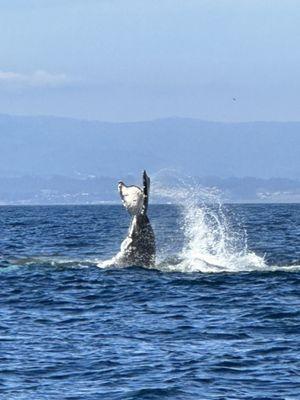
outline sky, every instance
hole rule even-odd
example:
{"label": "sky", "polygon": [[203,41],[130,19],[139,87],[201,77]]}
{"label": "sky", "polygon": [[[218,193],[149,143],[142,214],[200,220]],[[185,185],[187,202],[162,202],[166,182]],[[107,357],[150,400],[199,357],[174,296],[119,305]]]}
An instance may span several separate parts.
{"label": "sky", "polygon": [[52,115],[108,121],[131,121],[170,117],[190,117],[216,121],[252,121],[256,120],[283,121],[300,121],[300,0],[12,0],[0,0],[0,113],[30,115]]}

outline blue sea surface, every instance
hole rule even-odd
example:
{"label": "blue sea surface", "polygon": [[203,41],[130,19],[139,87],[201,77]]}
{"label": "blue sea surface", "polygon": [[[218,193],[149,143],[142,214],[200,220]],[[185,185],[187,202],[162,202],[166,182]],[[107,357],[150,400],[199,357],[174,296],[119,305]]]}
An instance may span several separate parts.
{"label": "blue sea surface", "polygon": [[[102,262],[116,255],[128,229],[129,218],[122,206],[0,206],[0,398],[5,400],[92,399],[130,400],[139,399],[248,399],[293,400],[300,399],[300,205],[286,205],[226,205],[223,210],[230,220],[230,232],[246,233],[248,258],[236,250],[235,258],[221,252],[213,253],[213,259],[223,261],[215,267],[191,257],[199,233],[199,244],[210,234],[203,229],[190,231],[182,226],[182,210],[173,205],[151,205],[149,213],[155,231],[158,251],[157,268],[149,269],[140,266],[104,268]],[[189,260],[171,261],[185,255]],[[246,265],[254,257],[261,261]]]}

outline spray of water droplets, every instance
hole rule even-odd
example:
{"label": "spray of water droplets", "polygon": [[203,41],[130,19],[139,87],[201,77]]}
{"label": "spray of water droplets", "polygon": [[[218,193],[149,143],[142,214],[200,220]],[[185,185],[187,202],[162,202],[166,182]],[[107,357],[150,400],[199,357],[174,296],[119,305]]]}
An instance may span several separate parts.
{"label": "spray of water droplets", "polygon": [[158,182],[154,182],[152,192],[153,198],[165,199],[167,202],[175,204],[179,207],[182,218],[182,227],[184,234],[184,240],[183,247],[174,264],[167,261],[160,262],[158,267],[165,270],[183,272],[237,272],[261,269],[265,269],[266,265],[263,258],[248,250],[247,241],[247,233],[240,227],[234,229],[232,222],[227,214],[221,201],[222,195],[216,188],[208,189],[190,181],[187,184],[184,180],[180,179],[175,186],[162,185]]}

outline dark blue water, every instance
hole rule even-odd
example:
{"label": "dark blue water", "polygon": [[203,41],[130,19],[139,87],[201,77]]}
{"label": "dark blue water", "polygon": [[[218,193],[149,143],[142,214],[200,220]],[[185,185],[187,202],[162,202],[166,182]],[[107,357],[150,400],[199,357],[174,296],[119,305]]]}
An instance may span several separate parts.
{"label": "dark blue water", "polygon": [[[266,266],[231,272],[229,264],[225,272],[216,273],[186,272],[182,271],[170,272],[164,267],[151,270],[139,267],[102,269],[98,267],[98,260],[108,259],[116,253],[130,223],[123,208],[115,206],[0,207],[0,271],[1,287],[0,312],[0,399],[7,399],[231,399],[300,399],[300,254],[300,205],[225,206],[225,212],[235,216],[231,229],[248,230],[248,250],[265,257]],[[180,210],[173,206],[152,206],[150,212],[157,239],[159,257],[177,254],[187,239],[181,228]]]}

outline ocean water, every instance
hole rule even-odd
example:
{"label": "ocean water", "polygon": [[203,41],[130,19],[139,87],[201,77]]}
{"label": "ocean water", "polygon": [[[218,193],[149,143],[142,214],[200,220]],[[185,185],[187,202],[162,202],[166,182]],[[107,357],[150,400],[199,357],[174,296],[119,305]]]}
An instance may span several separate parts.
{"label": "ocean water", "polygon": [[128,228],[129,218],[122,206],[68,206],[0,207],[0,398],[5,400],[76,399],[275,399],[300,400],[300,205],[209,205],[186,203],[184,207],[173,205],[150,205],[150,219],[156,234],[157,248],[157,264],[155,268],[106,266],[105,262],[116,254]]}

